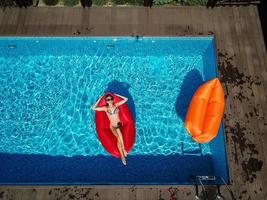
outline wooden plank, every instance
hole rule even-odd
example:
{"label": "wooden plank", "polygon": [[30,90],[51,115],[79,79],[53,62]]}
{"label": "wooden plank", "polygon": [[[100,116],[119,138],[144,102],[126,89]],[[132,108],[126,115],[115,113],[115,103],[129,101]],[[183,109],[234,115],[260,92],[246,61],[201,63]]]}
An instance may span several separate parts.
{"label": "wooden plank", "polygon": [[[61,31],[60,35],[74,35],[78,34],[77,30],[73,30],[73,25],[71,23],[71,18],[73,18],[73,13],[71,12],[71,8],[67,8],[69,9],[64,9],[64,12],[61,14],[63,15],[61,27]],[[77,27],[76,29],[78,29]]]}
{"label": "wooden plank", "polygon": [[[252,21],[251,21],[250,25],[246,26],[249,31],[252,31],[252,35],[251,35],[254,39],[252,46],[255,47],[257,57],[254,57],[255,62],[259,65],[260,71],[260,73],[258,73],[259,71],[257,70],[257,75],[261,77],[263,90],[264,92],[260,94],[262,99],[263,105],[261,105],[266,107],[262,109],[265,110],[267,110],[266,104],[267,88],[264,86],[267,86],[267,74],[266,63],[267,65],[266,49],[264,45],[264,39],[263,37],[260,23],[256,8],[254,7],[249,7],[249,11],[251,19],[256,19]],[[251,25],[252,27],[249,26]]]}
{"label": "wooden plank", "polygon": [[15,10],[11,9],[13,10],[9,9],[5,9],[7,10],[2,11],[2,19],[0,21],[1,21],[1,25],[0,28],[1,34],[7,34],[9,31],[8,27],[9,28],[8,24],[9,26],[9,20]]}
{"label": "wooden plank", "polygon": [[[263,112],[267,110],[266,97],[265,89],[263,83],[260,85],[252,85],[253,89],[253,92],[255,96],[255,104],[258,110],[258,115],[255,119],[253,123],[255,124],[255,130],[258,130],[258,134],[255,135],[256,141],[259,150],[259,159],[264,160],[264,163],[261,175],[257,182],[260,185],[256,187],[254,189],[256,192],[258,188],[266,187],[267,182],[265,178],[261,177],[266,177],[267,171],[267,167],[266,163],[267,159],[267,145],[266,147],[267,135],[263,133],[265,133],[267,129],[262,122],[266,122],[266,117]],[[246,19],[247,30],[250,34],[249,41],[251,48],[255,51],[252,51],[252,65],[249,69],[252,73],[259,77],[263,80],[262,73],[267,70],[264,64],[266,56],[264,58],[265,48],[258,43],[259,39],[260,32],[258,32],[257,23],[255,23],[254,16],[255,18],[254,12],[251,11],[252,7],[249,7],[250,12],[247,12],[251,15],[245,15]]]}
{"label": "wooden plank", "polygon": [[[257,63],[254,58],[257,57],[251,36],[251,32],[250,27],[251,29],[252,24],[250,24],[248,29],[246,18],[248,13],[246,9],[239,9],[240,16],[242,19],[241,23],[243,38],[242,42],[243,44],[244,53],[245,57],[244,56],[246,67],[246,72],[252,79],[255,77],[255,73],[254,68],[257,67]],[[248,138],[251,143],[256,144],[257,144],[257,150],[261,152],[262,148],[259,142],[260,142],[261,138],[259,136],[258,122],[259,122],[256,116],[255,116],[250,118],[250,120],[246,123],[249,125],[247,130],[246,138]],[[247,111],[253,111],[257,105],[256,100],[258,95],[257,91],[258,89],[256,85],[252,85],[252,91],[254,92],[255,96],[256,97],[249,97],[249,100],[247,106],[243,104],[244,109]],[[252,197],[252,199],[255,194],[252,193],[255,191],[259,192],[257,195],[260,199],[264,198],[262,193],[258,191],[257,191],[257,187],[259,190],[259,186],[262,186],[261,178],[259,178],[253,182],[249,184],[247,182],[248,191],[250,191]],[[243,162],[247,162],[246,159],[250,159],[248,158],[250,157],[246,156]],[[258,156],[259,160],[262,155],[259,154]],[[245,92],[251,92],[249,89]],[[250,156],[254,157],[257,155],[252,155]]]}

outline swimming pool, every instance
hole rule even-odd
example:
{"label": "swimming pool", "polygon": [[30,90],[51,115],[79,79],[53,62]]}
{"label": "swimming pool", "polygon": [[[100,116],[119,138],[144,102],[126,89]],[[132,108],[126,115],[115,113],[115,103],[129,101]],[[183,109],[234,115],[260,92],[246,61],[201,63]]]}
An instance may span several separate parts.
{"label": "swimming pool", "polygon": [[[190,184],[189,179],[190,175],[217,175],[229,180],[223,131],[222,126],[217,138],[209,143],[201,145],[193,141],[185,129],[183,123],[190,100],[197,87],[205,81],[215,77],[217,68],[213,37],[79,37],[75,38],[67,37],[1,37],[0,42],[0,95],[1,100],[0,113],[0,162],[5,164],[0,167],[0,172],[7,172],[0,175],[0,183],[7,184],[136,184]],[[111,157],[100,144],[95,130],[94,113],[89,107],[106,91],[114,92],[129,97],[127,103],[131,110],[136,123],[136,142],[129,156],[127,167],[122,166],[119,160]]]}

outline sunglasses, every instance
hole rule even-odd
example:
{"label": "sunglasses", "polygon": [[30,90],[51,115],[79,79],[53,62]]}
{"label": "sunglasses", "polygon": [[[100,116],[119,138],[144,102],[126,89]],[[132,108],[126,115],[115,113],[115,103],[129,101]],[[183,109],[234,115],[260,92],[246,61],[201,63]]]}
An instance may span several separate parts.
{"label": "sunglasses", "polygon": [[111,98],[107,98],[109,99],[106,99],[106,101],[110,101],[114,99]]}

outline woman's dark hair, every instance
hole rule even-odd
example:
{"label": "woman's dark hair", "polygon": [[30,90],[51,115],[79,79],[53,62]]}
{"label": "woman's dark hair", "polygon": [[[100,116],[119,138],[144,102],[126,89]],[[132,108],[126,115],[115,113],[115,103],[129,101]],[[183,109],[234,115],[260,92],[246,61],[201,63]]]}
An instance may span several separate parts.
{"label": "woman's dark hair", "polygon": [[105,101],[108,97],[112,97],[110,98],[113,99],[113,96],[110,94],[107,94],[105,97]]}
{"label": "woman's dark hair", "polygon": [[[114,99],[112,95],[111,94],[107,94],[105,97],[105,102],[107,98],[110,97],[111,97],[112,101]],[[108,106],[107,102],[106,105],[107,106]]]}

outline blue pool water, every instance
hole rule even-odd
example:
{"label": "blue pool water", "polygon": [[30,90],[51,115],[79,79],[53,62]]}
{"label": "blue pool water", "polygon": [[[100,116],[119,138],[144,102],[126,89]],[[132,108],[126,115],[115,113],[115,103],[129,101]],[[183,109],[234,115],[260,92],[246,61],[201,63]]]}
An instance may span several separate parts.
{"label": "blue pool water", "polygon": [[[15,167],[13,171],[0,176],[0,182],[7,183],[38,183],[42,184],[57,183],[86,183],[91,184],[116,183],[188,183],[188,175],[206,173],[222,176],[228,181],[228,175],[223,132],[222,127],[218,136],[214,141],[206,144],[198,144],[192,139],[185,129],[183,123],[190,100],[197,87],[203,82],[216,76],[216,60],[213,37],[161,37],[145,37],[141,38],[129,37],[53,38],[38,38],[2,37],[0,43],[0,161],[5,164],[0,170],[5,171],[9,168]],[[128,166],[123,168],[118,160],[111,157],[104,149],[99,141],[95,130],[94,113],[89,107],[106,91],[118,93],[129,98],[127,103],[131,110],[136,123],[136,142],[129,156]],[[31,169],[31,176],[27,179],[22,175]],[[123,178],[115,177],[117,173],[124,174]],[[21,167],[17,173],[18,163],[24,163]],[[160,170],[166,170],[165,175],[160,174]],[[81,178],[80,173],[87,176]],[[45,175],[40,177],[40,173]]]}

